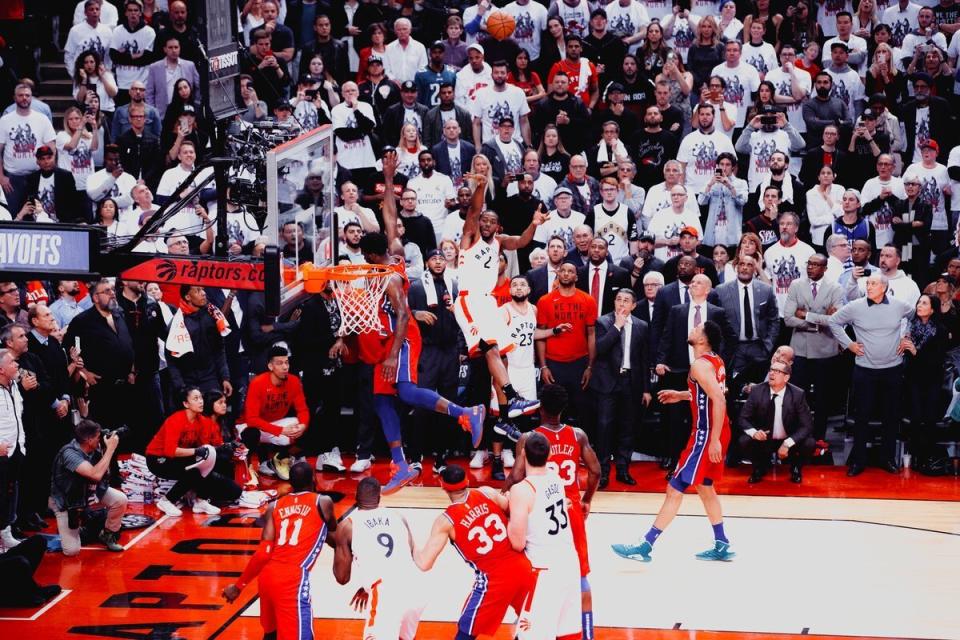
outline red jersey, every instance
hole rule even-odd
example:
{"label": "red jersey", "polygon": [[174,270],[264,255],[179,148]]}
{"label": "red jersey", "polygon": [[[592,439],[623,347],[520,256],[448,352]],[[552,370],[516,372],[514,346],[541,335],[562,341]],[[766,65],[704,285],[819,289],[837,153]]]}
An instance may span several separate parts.
{"label": "red jersey", "polygon": [[468,490],[466,498],[461,502],[448,505],[443,514],[453,525],[455,538],[452,543],[466,562],[477,572],[488,574],[502,571],[504,567],[510,567],[521,558],[525,559],[525,555],[513,549],[507,535],[507,516],[495,501],[480,490]]}
{"label": "red jersey", "polygon": [[223,445],[223,441],[219,425],[210,417],[198,415],[192,423],[188,418],[185,410],[180,410],[169,416],[147,446],[145,454],[170,458],[174,457],[177,448],[194,448],[208,444],[215,446]]}
{"label": "red jersey", "polygon": [[270,372],[263,372],[252,379],[249,385],[244,408],[244,423],[250,427],[254,427],[271,434],[280,435],[283,429],[271,423],[288,416],[292,407],[295,410],[298,422],[309,425],[310,413],[306,404],[302,384],[298,376],[291,374],[278,386],[272,384]]}
{"label": "red jersey", "polygon": [[492,290],[491,295],[496,299],[497,306],[501,306],[513,300],[510,291],[510,287],[511,281],[509,277],[501,284],[499,284]]}
{"label": "red jersey", "polygon": [[298,492],[280,497],[276,502],[272,516],[275,533],[274,544],[267,567],[294,569],[298,572],[309,571],[322,549],[327,533],[326,523],[317,505],[318,494],[310,492]]}
{"label": "red jersey", "polygon": [[569,81],[568,91],[572,95],[576,95],[583,101],[585,105],[589,105],[591,88],[597,87],[599,83],[599,77],[595,65],[585,58],[581,58],[578,62],[574,63],[569,60],[560,60],[552,66],[548,75],[548,83],[552,84],[557,71],[562,70],[567,74]]}
{"label": "red jersey", "polygon": [[546,342],[546,358],[558,362],[571,362],[588,356],[588,346],[586,332],[586,327],[595,326],[597,318],[597,304],[593,297],[576,288],[572,296],[563,296],[557,288],[539,299],[537,306],[537,320],[539,326],[554,327],[564,323],[573,324],[571,330],[549,338]]}
{"label": "red jersey", "polygon": [[[372,331],[359,334],[358,338],[360,359],[367,364],[376,364],[382,362],[386,357],[393,340],[396,323],[396,312],[388,296],[384,294],[379,302],[378,312],[381,328],[379,332]],[[405,268],[405,263],[402,259],[398,262],[384,265],[395,271],[402,278],[403,294],[403,299],[409,318],[407,325],[407,341],[420,343],[421,339],[419,328],[407,301],[410,284]]]}
{"label": "red jersey", "polygon": [[581,448],[577,440],[574,428],[564,423],[558,431],[542,425],[538,426],[535,430],[545,436],[550,444],[550,452],[546,467],[552,469],[559,475],[564,486],[566,495],[574,504],[579,504],[581,499],[578,471],[581,458]]}
{"label": "red jersey", "polygon": [[[690,405],[692,414],[694,432],[702,431],[704,438],[708,437],[713,426],[711,424],[713,404],[701,386],[691,378],[688,378],[688,388],[691,395]],[[711,364],[714,370],[716,381],[725,389],[725,365],[721,357],[711,352],[700,356]],[[723,431],[729,431],[729,419],[725,412],[724,424],[721,426]]]}

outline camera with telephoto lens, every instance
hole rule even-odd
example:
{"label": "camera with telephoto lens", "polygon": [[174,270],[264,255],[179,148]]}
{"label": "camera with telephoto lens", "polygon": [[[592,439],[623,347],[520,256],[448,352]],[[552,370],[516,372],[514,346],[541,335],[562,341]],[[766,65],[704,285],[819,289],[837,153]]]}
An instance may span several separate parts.
{"label": "camera with telephoto lens", "polygon": [[116,434],[121,440],[129,433],[130,429],[127,425],[123,425],[113,430],[105,429],[101,429],[101,437],[104,442],[109,438]]}

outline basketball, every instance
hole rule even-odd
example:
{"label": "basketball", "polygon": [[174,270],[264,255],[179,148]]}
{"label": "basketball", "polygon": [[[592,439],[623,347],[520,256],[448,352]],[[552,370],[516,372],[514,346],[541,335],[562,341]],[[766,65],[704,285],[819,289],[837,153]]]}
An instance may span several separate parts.
{"label": "basketball", "polygon": [[494,11],[489,16],[486,23],[486,29],[489,34],[498,41],[502,41],[511,36],[514,31],[516,26],[516,22],[513,16],[503,11]]}

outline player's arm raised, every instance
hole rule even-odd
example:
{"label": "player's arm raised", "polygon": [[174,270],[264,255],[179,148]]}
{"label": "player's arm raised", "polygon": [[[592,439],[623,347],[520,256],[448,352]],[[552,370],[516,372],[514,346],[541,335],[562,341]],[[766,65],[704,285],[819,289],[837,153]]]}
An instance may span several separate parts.
{"label": "player's arm raised", "polygon": [[541,203],[535,211],[531,222],[521,236],[499,235],[498,239],[503,250],[514,250],[522,248],[528,245],[533,239],[537,228],[549,219],[550,215]]}
{"label": "player's arm raised", "polygon": [[421,571],[429,571],[434,565],[436,560],[443,551],[446,546],[448,541],[453,539],[453,527],[449,520],[446,516],[442,515],[437,517],[432,527],[430,535],[424,546],[419,549],[414,548],[413,555],[414,562]]}
{"label": "player's arm raised", "polygon": [[487,177],[482,174],[471,174],[463,175],[464,180],[468,179],[472,180],[475,188],[471,198],[471,203],[465,220],[460,242],[460,249],[470,249],[479,237],[479,218],[485,208],[485,196],[487,189]]}
{"label": "player's arm raised", "polygon": [[333,572],[336,581],[341,585],[346,585],[351,580],[351,570],[353,561],[352,546],[352,520],[345,519],[338,530],[336,538],[336,545],[334,553]]}
{"label": "player's arm raised", "polygon": [[385,190],[381,209],[384,222],[384,231],[387,238],[388,250],[391,254],[403,258],[405,254],[403,244],[399,237],[397,230],[397,210],[396,197],[394,191],[394,180],[397,164],[397,156],[395,151],[386,151],[382,159]]}
{"label": "player's arm raised", "polygon": [[523,481],[526,476],[525,465],[525,451],[524,447],[528,434],[524,433],[520,438],[516,446],[516,457],[515,462],[510,474],[506,478],[501,489],[501,493],[506,493],[514,485]]}
{"label": "player's arm raised", "polygon": [[601,466],[598,458],[588,439],[587,435],[579,428],[574,429],[581,453],[581,460],[586,467],[588,474],[586,486],[581,501],[585,519],[589,514],[592,501],[598,487],[601,471]]}
{"label": "player's arm raised", "polygon": [[519,483],[511,489],[509,499],[509,509],[510,513],[508,525],[508,536],[512,547],[517,551],[523,551],[525,547],[529,516],[534,500],[534,490],[530,483]]}
{"label": "player's arm raised", "polygon": [[726,400],[723,387],[717,380],[714,368],[705,359],[699,359],[691,365],[691,376],[705,392],[712,404],[711,419],[711,429],[709,437],[708,453],[710,461],[715,464],[721,463],[723,459],[721,440],[721,434],[724,422],[726,409]]}
{"label": "player's arm raised", "polygon": [[255,553],[248,563],[240,578],[236,583],[228,585],[222,592],[222,597],[229,603],[233,603],[250,581],[257,577],[269,560],[272,553],[275,534],[272,515],[274,510],[274,505],[270,504],[262,517],[266,520],[262,531],[260,543]]}

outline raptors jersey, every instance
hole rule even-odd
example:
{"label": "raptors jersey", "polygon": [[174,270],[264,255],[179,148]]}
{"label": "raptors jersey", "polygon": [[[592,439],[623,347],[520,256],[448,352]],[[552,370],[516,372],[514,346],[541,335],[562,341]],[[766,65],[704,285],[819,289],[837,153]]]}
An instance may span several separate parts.
{"label": "raptors jersey", "polygon": [[476,295],[483,294],[490,294],[496,286],[498,274],[500,245],[498,240],[494,237],[490,243],[478,237],[475,243],[468,249],[461,249],[459,256],[457,275],[460,292],[469,292]]}
{"label": "raptors jersey", "polygon": [[617,209],[612,214],[605,209],[601,203],[594,206],[594,228],[596,235],[607,241],[609,254],[614,264],[618,264],[621,259],[629,254],[629,234],[631,230],[630,215],[627,206],[621,203]]}
{"label": "raptors jersey", "polygon": [[493,574],[505,567],[511,567],[521,554],[513,549],[507,535],[507,526],[508,518],[496,502],[479,490],[468,490],[465,500],[449,505],[444,512],[444,516],[453,524],[454,534],[453,545],[465,561],[478,573]]}
{"label": "raptors jersey", "polygon": [[411,555],[408,530],[401,516],[390,508],[380,507],[375,509],[357,509],[350,516],[352,523],[352,537],[351,546],[356,565],[354,570],[361,584],[368,586],[379,580],[386,582],[399,581],[405,576],[416,575],[419,571],[414,564]]}
{"label": "raptors jersey", "polygon": [[534,334],[536,327],[536,307],[528,302],[526,312],[521,313],[513,305],[508,303],[500,307],[503,312],[510,336],[516,347],[506,355],[509,370],[535,368],[534,347]]}
{"label": "raptors jersey", "polygon": [[533,506],[529,515],[526,542],[525,553],[534,567],[555,570],[560,574],[568,572],[579,573],[579,560],[575,549],[566,502],[565,488],[559,476],[549,468],[544,474],[526,476],[524,481],[532,487],[535,493]]}
{"label": "raptors jersey", "polygon": [[304,570],[309,571],[321,550],[327,534],[326,524],[317,506],[317,494],[310,492],[299,492],[282,496],[277,500],[272,516],[275,533],[274,543],[267,569],[289,568],[295,570],[297,574]]}
{"label": "raptors jersey", "polygon": [[547,464],[547,468],[554,471],[559,476],[564,487],[566,496],[576,505],[580,504],[581,496],[578,475],[578,468],[581,457],[581,450],[573,427],[562,423],[557,431],[542,425],[535,430],[545,436],[550,444],[550,452]]}
{"label": "raptors jersey", "polygon": [[[712,427],[711,423],[713,405],[703,388],[692,378],[688,378],[688,387],[691,397],[691,407],[693,423],[693,431],[698,442],[702,437],[704,443],[708,437]],[[699,357],[708,361],[714,369],[716,380],[725,390],[725,365],[721,357],[714,353],[710,352]],[[721,427],[723,432],[729,432],[729,420],[725,413],[724,423]]]}

